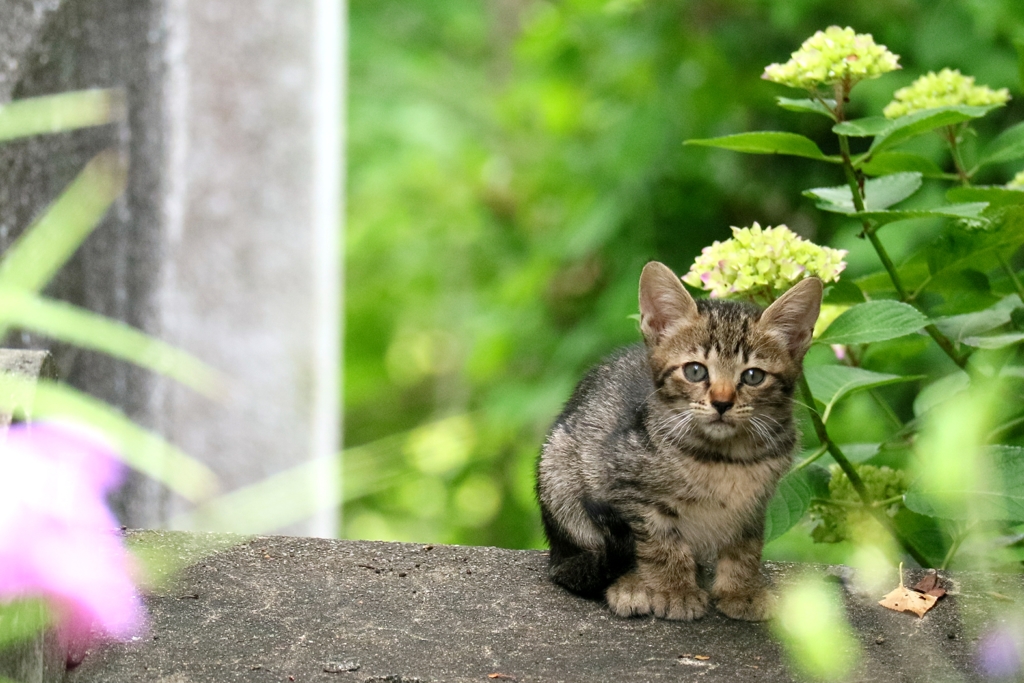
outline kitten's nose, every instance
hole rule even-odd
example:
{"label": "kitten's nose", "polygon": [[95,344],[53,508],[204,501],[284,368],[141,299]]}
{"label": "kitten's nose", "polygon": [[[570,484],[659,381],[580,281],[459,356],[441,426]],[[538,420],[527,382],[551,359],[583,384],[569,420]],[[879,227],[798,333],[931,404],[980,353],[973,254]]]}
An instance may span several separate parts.
{"label": "kitten's nose", "polygon": [[733,402],[727,401],[712,401],[712,406],[717,410],[720,415],[722,415],[733,406]]}

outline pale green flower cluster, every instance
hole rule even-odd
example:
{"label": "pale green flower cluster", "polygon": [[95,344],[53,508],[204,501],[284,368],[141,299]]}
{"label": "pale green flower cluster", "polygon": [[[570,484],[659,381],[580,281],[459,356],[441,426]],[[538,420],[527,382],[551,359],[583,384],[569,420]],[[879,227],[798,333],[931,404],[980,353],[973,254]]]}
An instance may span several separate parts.
{"label": "pale green flower cluster", "polygon": [[822,85],[832,85],[848,81],[851,86],[858,81],[877,77],[885,73],[901,68],[898,62],[899,56],[892,53],[883,45],[877,45],[871,34],[856,34],[852,28],[832,26],[823,31],[818,31],[801,45],[800,49],[793,53],[790,60],[783,64],[772,64],[766,67],[762,78],[785,85],[813,91]]}
{"label": "pale green flower cluster", "polygon": [[1021,171],[1016,174],[1012,180],[1007,183],[1005,187],[1008,189],[1019,190],[1024,190],[1024,171]]}
{"label": "pale green flower cluster", "polygon": [[895,118],[926,109],[947,106],[961,105],[980,106],[999,104],[1004,104],[1011,98],[1006,87],[995,91],[987,86],[975,85],[975,77],[962,75],[959,70],[944,68],[938,73],[930,72],[914,81],[911,85],[897,90],[894,94],[894,100],[884,108],[883,113],[887,118]]}
{"label": "pale green flower cluster", "polygon": [[847,252],[817,245],[801,238],[784,225],[762,229],[756,221],[750,228],[732,227],[733,237],[723,242],[716,241],[709,247],[705,247],[689,271],[682,279],[686,284],[708,290],[712,298],[760,292],[769,288],[773,293],[785,290],[804,277],[816,276],[827,282],[837,280],[846,265],[843,259]]}

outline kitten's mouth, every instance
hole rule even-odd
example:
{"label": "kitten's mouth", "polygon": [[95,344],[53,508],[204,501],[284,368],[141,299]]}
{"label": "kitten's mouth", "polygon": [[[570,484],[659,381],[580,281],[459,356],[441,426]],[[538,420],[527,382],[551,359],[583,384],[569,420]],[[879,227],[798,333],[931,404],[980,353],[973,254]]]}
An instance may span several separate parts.
{"label": "kitten's mouth", "polygon": [[719,439],[731,437],[736,433],[736,426],[725,420],[724,416],[716,415],[705,422],[704,429],[708,436]]}

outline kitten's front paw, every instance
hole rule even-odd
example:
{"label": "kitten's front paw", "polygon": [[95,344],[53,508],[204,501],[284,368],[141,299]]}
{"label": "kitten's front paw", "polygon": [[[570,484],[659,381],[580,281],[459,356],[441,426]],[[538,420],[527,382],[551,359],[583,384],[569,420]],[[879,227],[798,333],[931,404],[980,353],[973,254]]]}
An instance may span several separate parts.
{"label": "kitten's front paw", "polygon": [[709,601],[709,597],[706,591],[696,588],[688,591],[654,592],[652,598],[652,604],[653,612],[657,617],[672,620],[690,621],[699,619],[705,615]]}
{"label": "kitten's front paw", "polygon": [[752,593],[730,594],[719,597],[716,604],[717,609],[727,616],[733,619],[751,621],[763,621],[771,618],[774,611],[775,599],[765,588]]}
{"label": "kitten's front paw", "polygon": [[710,597],[704,590],[696,589],[687,591],[677,590],[662,591],[651,588],[634,572],[623,576],[606,591],[606,598],[612,613],[622,617],[632,617],[653,614],[658,618],[689,621],[701,618],[706,613]]}
{"label": "kitten's front paw", "polygon": [[643,616],[651,613],[652,609],[650,596],[644,583],[634,571],[622,576],[611,586],[606,590],[606,600],[612,612],[618,616],[625,617]]}

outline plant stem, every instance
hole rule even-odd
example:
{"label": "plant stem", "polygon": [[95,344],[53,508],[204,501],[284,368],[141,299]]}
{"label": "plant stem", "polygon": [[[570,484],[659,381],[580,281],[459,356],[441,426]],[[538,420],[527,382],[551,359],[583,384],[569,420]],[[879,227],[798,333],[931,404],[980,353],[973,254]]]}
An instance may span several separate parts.
{"label": "plant stem", "polygon": [[[865,211],[865,206],[861,190],[851,158],[848,138],[846,135],[838,134],[841,155],[843,162],[844,173],[851,190],[853,203],[856,211],[861,212]],[[867,221],[862,221],[866,231],[869,225]]]}
{"label": "plant stem", "polygon": [[1008,276],[1013,284],[1018,295],[1024,303],[1024,286],[1014,270],[1005,258],[1003,254],[997,251],[996,254],[1001,267]]}
{"label": "plant stem", "polygon": [[986,438],[986,442],[994,441],[1001,437],[1003,434],[1024,423],[1024,415],[1011,420],[997,427],[990,432]]}
{"label": "plant stem", "polygon": [[943,570],[947,569],[951,561],[975,524],[968,524],[961,531],[954,539],[939,569]]}
{"label": "plant stem", "polygon": [[929,324],[924,329],[936,342],[949,357],[962,369],[966,370],[967,366],[968,356],[957,352],[953,343],[933,324]]}
{"label": "plant stem", "polygon": [[902,547],[922,568],[928,565],[928,560],[916,550],[896,527],[886,513],[877,507],[856,470],[837,444],[832,440],[823,421],[816,408],[810,388],[805,377],[801,375],[799,382],[800,390],[807,404],[809,413],[817,436],[847,477],[868,511],[895,539]]}
{"label": "plant stem", "polygon": [[960,154],[958,134],[957,135],[956,127],[951,125],[945,128],[945,138],[949,145],[952,157],[957,173],[957,175],[962,185],[966,186],[970,186],[970,173],[964,168]]}
{"label": "plant stem", "polygon": [[[917,306],[912,297],[908,296],[897,269],[877,235],[875,227],[866,219],[862,221],[863,233],[870,241],[892,282],[901,301],[905,303]],[[844,171],[852,196],[853,203],[857,212],[865,211],[864,199],[850,155],[848,138],[844,135],[838,135]],[[960,368],[966,368],[967,357],[958,353],[953,343],[934,325],[930,323],[924,329]]]}
{"label": "plant stem", "polygon": [[823,444],[811,455],[793,467],[793,471],[798,471],[803,469],[817,460],[825,454],[828,450],[827,445]]}
{"label": "plant stem", "polygon": [[847,476],[854,488],[866,505],[873,502],[860,477],[853,466],[839,447],[828,434],[826,426],[816,408],[813,396],[805,376],[801,375],[799,382],[801,392],[805,401],[817,436],[822,446],[824,446]]}
{"label": "plant stem", "polygon": [[879,501],[875,501],[874,505],[875,507],[884,508],[896,503],[902,502],[904,499],[904,495],[901,494],[884,500]]}

